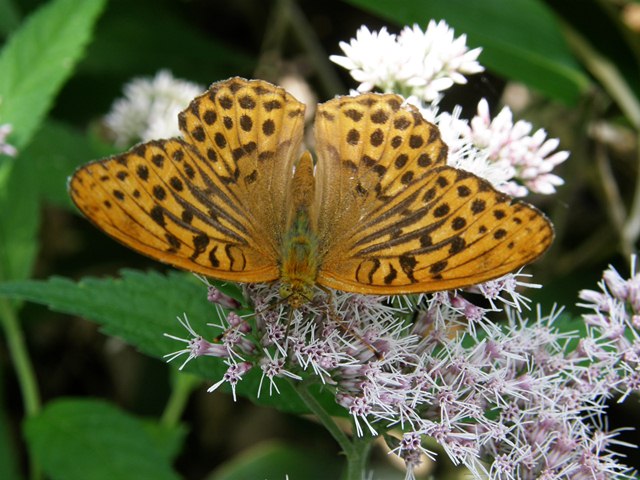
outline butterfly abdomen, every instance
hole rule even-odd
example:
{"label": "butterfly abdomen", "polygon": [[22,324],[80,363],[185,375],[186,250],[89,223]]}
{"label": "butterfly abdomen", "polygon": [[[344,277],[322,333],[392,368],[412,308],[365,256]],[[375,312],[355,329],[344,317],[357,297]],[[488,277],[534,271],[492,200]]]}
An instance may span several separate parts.
{"label": "butterfly abdomen", "polygon": [[298,211],[299,214],[288,232],[283,246],[281,272],[281,295],[291,305],[295,308],[313,299],[313,289],[318,271],[318,264],[317,241],[314,234],[309,227],[308,218],[305,211]]}
{"label": "butterfly abdomen", "polygon": [[289,304],[295,308],[313,299],[313,289],[319,268],[318,257],[317,238],[314,229],[310,223],[310,207],[314,194],[313,162],[309,153],[305,152],[296,166],[296,170],[292,182],[289,217],[287,224],[287,231],[283,241],[281,260],[281,295]]}

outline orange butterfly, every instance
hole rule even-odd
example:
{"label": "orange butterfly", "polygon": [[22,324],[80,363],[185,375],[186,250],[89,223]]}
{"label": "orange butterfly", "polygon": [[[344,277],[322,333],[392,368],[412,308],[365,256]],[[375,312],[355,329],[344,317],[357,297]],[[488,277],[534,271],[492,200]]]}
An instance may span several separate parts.
{"label": "orange butterfly", "polygon": [[397,294],[446,290],[480,283],[506,274],[538,258],[551,244],[554,234],[550,221],[537,209],[497,191],[490,183],[472,174],[446,165],[447,149],[436,126],[424,120],[416,108],[404,104],[401,97],[389,93],[339,97],[318,106],[315,122],[316,165],[307,151],[300,156],[305,106],[284,90],[264,81],[234,78],[214,84],[178,116],[183,137],[138,144],[128,152],[81,166],[68,183],[71,197],[80,210],[107,234],[141,253],[174,266],[222,280],[241,282],[281,282],[281,295],[294,309],[313,298],[315,285],[364,294]]}

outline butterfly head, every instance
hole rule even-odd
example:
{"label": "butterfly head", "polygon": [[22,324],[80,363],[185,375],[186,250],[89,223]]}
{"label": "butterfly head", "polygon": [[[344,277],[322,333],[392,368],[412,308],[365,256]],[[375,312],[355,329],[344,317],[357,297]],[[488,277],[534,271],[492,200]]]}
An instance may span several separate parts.
{"label": "butterfly head", "polygon": [[282,299],[288,303],[293,309],[299,308],[313,299],[314,295],[313,290],[313,286],[302,282],[291,283],[284,281],[281,284],[279,292]]}

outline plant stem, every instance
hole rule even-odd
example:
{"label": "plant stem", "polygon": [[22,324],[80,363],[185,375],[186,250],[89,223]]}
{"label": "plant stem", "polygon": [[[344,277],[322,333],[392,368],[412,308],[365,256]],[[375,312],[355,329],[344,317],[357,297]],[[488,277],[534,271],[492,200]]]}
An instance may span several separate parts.
{"label": "plant stem", "polygon": [[325,427],[338,443],[347,459],[347,469],[344,480],[362,480],[371,445],[371,438],[367,437],[356,438],[352,440],[344,433],[329,414],[309,391],[305,382],[292,382],[294,387],[307,407],[314,413]]}
{"label": "plant stem", "polygon": [[39,413],[41,405],[39,392],[33,367],[27,351],[22,331],[20,328],[18,318],[14,307],[7,298],[0,298],[0,321],[5,331],[10,354],[16,373],[19,384],[21,389],[26,416],[30,417]]}
{"label": "plant stem", "polygon": [[330,97],[338,93],[343,93],[345,88],[336,72],[332,63],[328,60],[329,56],[318,39],[313,28],[297,2],[290,0],[283,0],[287,6],[287,11],[290,21],[290,27],[293,33],[299,41],[311,60],[317,73],[323,89]]}
{"label": "plant stem", "polygon": [[588,41],[588,40],[566,24],[564,24],[563,28],[567,39],[574,51],[587,68],[600,83],[619,107],[626,117],[636,130],[640,130],[640,103],[624,77],[617,67],[608,59],[599,53]]}
{"label": "plant stem", "polygon": [[178,371],[173,374],[174,381],[170,396],[161,418],[160,423],[165,426],[170,427],[174,427],[178,424],[191,393],[201,382],[197,376]]}
{"label": "plant stem", "polygon": [[328,60],[328,55],[319,41],[312,26],[296,1],[290,0],[277,0],[270,15],[269,28],[264,36],[261,48],[261,57],[255,72],[256,77],[274,80],[282,73],[284,44],[287,32],[291,34],[301,47],[310,60],[324,93],[330,97],[337,93],[344,92],[345,88],[335,70],[332,63]]}
{"label": "plant stem", "polygon": [[625,230],[625,218],[627,218],[626,210],[619,191],[618,186],[614,177],[604,145],[599,143],[595,145],[594,154],[599,175],[599,179],[606,199],[605,204],[607,208],[609,216],[619,237],[622,251],[627,259],[632,252],[633,243],[629,243]]}
{"label": "plant stem", "polygon": [[[9,351],[15,370],[22,394],[24,408],[27,417],[32,417],[38,414],[41,408],[40,396],[35,374],[30,358],[27,351],[22,330],[21,330],[15,308],[7,298],[0,298],[0,322],[5,332]],[[42,478],[42,473],[39,466],[34,458],[30,456],[30,478],[33,480],[38,480]]]}

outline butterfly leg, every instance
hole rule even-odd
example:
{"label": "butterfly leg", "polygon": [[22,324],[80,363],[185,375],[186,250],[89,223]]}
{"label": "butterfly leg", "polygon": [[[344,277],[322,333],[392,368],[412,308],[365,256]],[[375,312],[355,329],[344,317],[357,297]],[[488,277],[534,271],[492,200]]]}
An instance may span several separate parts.
{"label": "butterfly leg", "polygon": [[363,345],[379,360],[383,359],[383,354],[374,346],[355,331],[346,321],[343,317],[339,315],[335,307],[334,294],[332,290],[321,285],[317,285],[320,290],[328,296],[328,315],[329,319],[333,320],[340,330],[344,333],[350,335]]}

